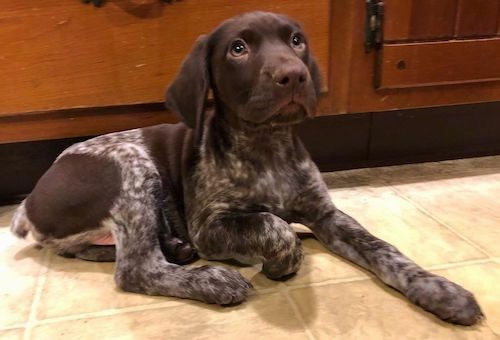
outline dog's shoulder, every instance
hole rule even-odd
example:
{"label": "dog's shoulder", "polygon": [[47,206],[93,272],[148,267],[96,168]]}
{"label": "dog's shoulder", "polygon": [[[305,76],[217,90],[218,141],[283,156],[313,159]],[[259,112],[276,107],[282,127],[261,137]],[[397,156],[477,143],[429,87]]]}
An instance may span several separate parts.
{"label": "dog's shoulder", "polygon": [[172,186],[175,191],[181,190],[182,182],[184,175],[189,169],[190,163],[195,151],[193,130],[182,122],[175,124],[163,124],[142,128],[141,131],[145,146],[161,176],[164,183]]}

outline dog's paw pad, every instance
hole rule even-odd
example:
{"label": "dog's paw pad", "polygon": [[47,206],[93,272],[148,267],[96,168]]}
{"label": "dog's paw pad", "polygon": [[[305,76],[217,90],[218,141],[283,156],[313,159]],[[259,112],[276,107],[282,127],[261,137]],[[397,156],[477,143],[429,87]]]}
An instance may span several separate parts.
{"label": "dog's paw pad", "polygon": [[423,277],[411,283],[406,295],[413,302],[442,319],[446,321],[462,325],[472,325],[481,320],[484,316],[479,305],[473,295],[473,294],[456,284],[440,276]]}

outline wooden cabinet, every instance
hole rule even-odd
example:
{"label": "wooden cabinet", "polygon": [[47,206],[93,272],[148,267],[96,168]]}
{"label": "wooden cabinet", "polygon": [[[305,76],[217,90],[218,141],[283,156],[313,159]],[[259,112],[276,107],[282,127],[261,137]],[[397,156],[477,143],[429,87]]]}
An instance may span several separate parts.
{"label": "wooden cabinet", "polygon": [[304,1],[274,0],[258,4],[254,1],[196,0],[186,0],[165,4],[155,0],[134,7],[130,0],[110,1],[100,9],[74,1],[53,0],[17,2],[0,0],[0,42],[1,73],[0,92],[2,97],[1,114],[85,107],[93,107],[158,102],[163,100],[165,87],[174,76],[180,64],[199,35],[210,31],[225,19],[239,13],[257,9],[283,12],[301,20],[310,36],[324,75],[328,72],[328,48],[330,21],[328,0],[315,1],[304,11]]}
{"label": "wooden cabinet", "polygon": [[499,0],[385,0],[384,36],[381,47],[369,53],[364,51],[366,8],[363,0],[273,0],[267,1],[185,0],[164,4],[155,0],[108,0],[105,6],[97,8],[74,1],[49,0],[32,2],[0,0],[0,143],[91,135],[176,120],[162,108],[164,90],[198,35],[208,32],[224,19],[245,11],[261,10],[285,13],[301,21],[308,34],[323,75],[323,93],[319,111],[321,115],[355,112],[380,111],[405,108],[500,100],[500,83]]}
{"label": "wooden cabinet", "polygon": [[[166,86],[173,78],[181,62],[199,35],[210,31],[227,18],[246,11],[259,10],[282,12],[300,20],[308,33],[325,79],[329,73],[330,0],[318,0],[306,5],[303,0],[241,1],[209,0],[183,0],[166,4],[159,1],[109,0],[101,9],[75,1],[54,0],[19,2],[0,0],[0,89],[0,143],[90,135],[174,120],[172,116],[165,113],[161,104]],[[327,93],[323,101],[329,101]]]}
{"label": "wooden cabinet", "polygon": [[346,9],[350,18],[344,23],[346,34],[350,39],[347,43],[350,49],[350,58],[343,66],[349,70],[344,76],[347,96],[337,106],[337,111],[350,112],[383,111],[387,110],[494,101],[500,100],[500,0],[395,0],[373,1],[383,6],[383,16],[380,23],[382,29],[380,45],[367,54],[361,42],[365,35],[365,27],[362,23],[366,18],[365,4],[360,1],[340,1],[337,5]]}

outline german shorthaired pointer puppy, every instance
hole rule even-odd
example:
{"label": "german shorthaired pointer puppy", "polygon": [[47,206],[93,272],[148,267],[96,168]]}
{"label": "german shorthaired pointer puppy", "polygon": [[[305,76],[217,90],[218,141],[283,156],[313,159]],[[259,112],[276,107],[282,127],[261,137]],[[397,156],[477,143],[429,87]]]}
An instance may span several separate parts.
{"label": "german shorthaired pointer puppy", "polygon": [[[307,39],[299,24],[287,17],[271,13],[253,12],[227,20],[211,33],[198,39],[167,92],[166,103],[168,109],[180,115],[186,124],[162,125],[104,135],[72,146],[63,152],[39,181],[31,194],[18,209],[11,227],[14,233],[22,237],[30,231],[41,245],[54,248],[58,253],[93,260],[116,260],[115,281],[123,290],[145,294],[173,296],[224,305],[243,301],[252,285],[238,272],[218,266],[180,266],[192,257],[191,243],[200,256],[207,259],[234,259],[246,263],[263,263],[262,271],[270,279],[284,278],[298,271],[304,256],[300,240],[289,224],[294,221],[307,225],[326,248],[372,272],[388,285],[398,290],[411,301],[446,321],[466,325],[475,324],[483,315],[472,294],[458,285],[424,270],[402,254],[393,246],[371,235],[358,222],[334,206],[318,169],[293,131],[294,125],[314,115],[320,88],[319,70],[309,48]],[[209,90],[213,92],[214,110],[205,108]]]}

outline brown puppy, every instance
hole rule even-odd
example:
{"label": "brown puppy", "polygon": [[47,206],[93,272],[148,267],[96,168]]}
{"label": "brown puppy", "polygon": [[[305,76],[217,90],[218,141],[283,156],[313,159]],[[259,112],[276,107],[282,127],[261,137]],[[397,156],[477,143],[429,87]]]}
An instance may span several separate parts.
{"label": "brown puppy", "polygon": [[[402,254],[394,247],[370,234],[357,222],[334,206],[317,168],[292,130],[294,124],[313,116],[320,88],[319,73],[304,33],[298,24],[285,16],[269,13],[255,12],[228,20],[210,34],[199,38],[167,93],[167,107],[182,116],[187,124],[163,125],[105,135],[73,146],[66,150],[41,179],[32,193],[20,207],[13,221],[12,230],[23,237],[30,230],[40,243],[80,257],[101,257],[93,244],[112,233],[116,244],[116,283],[127,291],[196,299],[211,303],[226,304],[242,301],[251,285],[239,272],[215,266],[183,267],[169,262],[162,252],[161,219],[166,220],[180,239],[190,240],[202,257],[210,259],[236,259],[243,262],[263,262],[263,272],[271,279],[283,278],[299,270],[303,255],[300,241],[288,223],[298,222],[308,225],[320,241],[330,250],[375,273],[382,281],[398,290],[413,302],[447,321],[468,325],[475,323],[483,314],[471,293],[444,278],[425,271]],[[214,92],[215,112],[206,112],[205,103],[209,89]]]}

